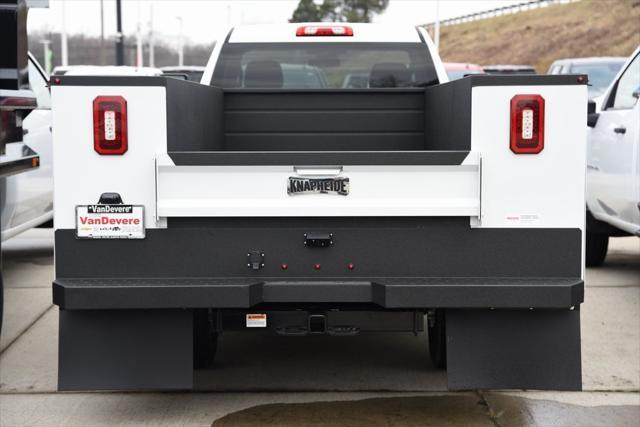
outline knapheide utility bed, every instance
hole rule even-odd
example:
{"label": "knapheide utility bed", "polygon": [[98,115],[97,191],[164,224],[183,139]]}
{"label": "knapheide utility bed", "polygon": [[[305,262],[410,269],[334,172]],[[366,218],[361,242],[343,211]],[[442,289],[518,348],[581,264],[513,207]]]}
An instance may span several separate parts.
{"label": "knapheide utility bed", "polygon": [[60,311],[59,389],[191,389],[194,368],[204,367],[214,358],[216,338],[225,331],[264,328],[281,335],[329,334],[342,336],[377,331],[427,331],[433,365],[447,369],[450,389],[493,388],[581,389],[579,308],[583,298],[584,159],[585,153],[586,92],[584,76],[472,76],[448,83],[424,31],[411,28],[387,32],[383,26],[317,24],[237,27],[217,46],[201,84],[160,77],[58,77],[53,86],[54,111],[56,267],[53,294]]}

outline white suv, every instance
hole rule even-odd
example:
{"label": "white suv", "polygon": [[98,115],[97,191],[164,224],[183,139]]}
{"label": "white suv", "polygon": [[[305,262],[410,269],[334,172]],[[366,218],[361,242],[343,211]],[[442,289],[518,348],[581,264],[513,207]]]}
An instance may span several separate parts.
{"label": "white suv", "polygon": [[586,263],[588,267],[602,264],[606,256],[609,236],[640,235],[640,50],[639,46],[604,94],[600,111],[596,113],[590,105],[587,164],[587,210]]}

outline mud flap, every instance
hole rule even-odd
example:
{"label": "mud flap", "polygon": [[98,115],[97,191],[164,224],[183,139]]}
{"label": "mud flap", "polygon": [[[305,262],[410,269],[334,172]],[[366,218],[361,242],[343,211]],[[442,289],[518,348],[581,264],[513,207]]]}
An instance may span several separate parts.
{"label": "mud flap", "polygon": [[452,390],[481,389],[510,389],[581,390],[580,312],[577,307],[572,310],[447,310],[446,317],[448,387]]}
{"label": "mud flap", "polygon": [[192,388],[193,378],[193,316],[191,310],[60,310],[58,389],[62,391],[93,390],[183,390]]}

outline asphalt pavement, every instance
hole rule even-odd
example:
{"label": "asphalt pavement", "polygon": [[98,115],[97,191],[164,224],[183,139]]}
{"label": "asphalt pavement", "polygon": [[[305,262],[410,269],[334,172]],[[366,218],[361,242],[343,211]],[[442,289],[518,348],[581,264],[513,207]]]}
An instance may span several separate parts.
{"label": "asphalt pavement", "polygon": [[56,391],[57,361],[57,308],[51,304],[51,281],[53,277],[52,232],[45,229],[36,229],[3,243],[5,291],[5,311],[3,331],[0,337],[0,426],[185,425],[192,426],[292,425],[365,425],[504,426],[517,425],[546,426],[551,425],[640,426],[640,238],[612,238],[606,266],[586,271],[585,304],[581,307],[583,370],[583,392],[550,392],[528,391],[451,393],[446,391],[446,373],[434,369],[429,361],[426,334],[364,334],[354,337],[311,336],[303,337],[280,337],[258,332],[225,333],[219,343],[219,350],[214,367],[196,372],[195,391],[182,393],[60,393]]}

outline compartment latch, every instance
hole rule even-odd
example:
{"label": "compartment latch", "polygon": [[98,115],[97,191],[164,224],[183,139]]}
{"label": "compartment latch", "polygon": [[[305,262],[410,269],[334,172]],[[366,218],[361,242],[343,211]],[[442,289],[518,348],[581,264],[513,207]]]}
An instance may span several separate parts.
{"label": "compartment latch", "polygon": [[308,247],[328,247],[333,245],[333,233],[320,233],[315,232],[311,233],[304,233],[304,245]]}

